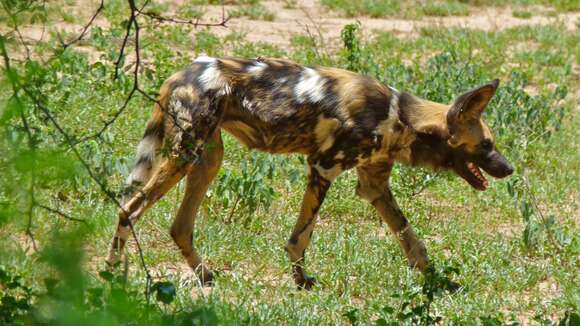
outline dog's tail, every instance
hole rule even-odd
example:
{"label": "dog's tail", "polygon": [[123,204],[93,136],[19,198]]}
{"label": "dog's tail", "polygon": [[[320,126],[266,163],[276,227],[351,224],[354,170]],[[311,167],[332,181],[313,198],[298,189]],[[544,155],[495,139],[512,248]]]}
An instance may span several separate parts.
{"label": "dog's tail", "polygon": [[160,147],[162,147],[165,135],[165,128],[164,113],[159,104],[156,103],[152,116],[148,122],[143,136],[137,147],[135,165],[125,184],[125,189],[123,193],[122,204],[131,199],[134,193],[143,187],[149,180],[155,168],[158,159]]}

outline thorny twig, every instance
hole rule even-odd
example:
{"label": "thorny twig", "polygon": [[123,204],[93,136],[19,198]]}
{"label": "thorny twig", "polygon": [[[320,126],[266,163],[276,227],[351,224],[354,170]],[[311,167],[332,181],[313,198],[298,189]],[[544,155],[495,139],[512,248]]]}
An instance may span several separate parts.
{"label": "thorny twig", "polygon": [[207,27],[226,27],[227,22],[229,21],[231,17],[222,16],[222,21],[214,23],[200,22],[200,18],[196,18],[195,20],[187,19],[189,20],[172,17],[165,17],[153,12],[147,12],[139,11],[139,14],[145,16],[163,23],[164,22],[170,23],[192,25],[190,26],[198,27],[202,26]]}
{"label": "thorny twig", "polygon": [[65,49],[83,39],[86,34],[88,30],[92,25],[97,17],[101,12],[104,8],[104,0],[101,0],[99,6],[92,16],[89,21],[83,28],[80,34],[76,37],[70,41],[66,43],[63,42],[62,45],[63,49]]}
{"label": "thorny twig", "polygon": [[11,18],[13,26],[13,30],[17,35],[23,47],[25,48],[26,54],[27,59],[30,60],[31,58],[31,52],[28,46],[24,40],[24,38],[18,26],[17,22],[15,18],[19,13],[19,12],[14,13],[8,8],[6,3],[3,0],[2,5],[3,9],[8,13],[10,18]]}
{"label": "thorny twig", "polygon": [[141,63],[139,41],[140,43],[140,26],[137,19],[140,15],[163,22],[182,24],[188,24],[197,27],[201,26],[210,27],[227,27],[227,22],[231,19],[225,15],[225,8],[222,1],[222,17],[220,22],[216,23],[202,23],[198,21],[194,21],[171,17],[165,17],[154,13],[142,11],[149,2],[147,1],[138,9],[134,0],[127,0],[130,7],[130,14],[125,33],[117,59],[114,64],[114,73],[113,78],[117,79],[119,74],[127,46],[128,46],[131,33],[134,29],[135,54],[136,58],[135,67],[133,71],[133,76],[134,80],[133,85],[121,107],[115,112],[111,118],[103,122],[103,126],[95,133],[84,137],[75,143],[81,143],[88,140],[100,138],[109,127],[114,124],[127,108],[129,103],[137,92],[143,95],[148,99],[160,105],[160,103],[149,95],[139,87],[138,80],[138,76]]}
{"label": "thorny twig", "polygon": [[86,223],[86,221],[85,220],[72,217],[65,213],[59,210],[34,201],[34,203],[33,201],[34,206],[38,207],[67,219],[72,221]]}
{"label": "thorny twig", "polygon": [[[432,181],[440,175],[439,171],[438,173],[437,171],[430,179],[423,183],[419,189],[415,190],[411,193],[411,197],[414,197],[420,194],[421,193],[431,184],[430,181]],[[416,180],[414,176],[414,181]]]}
{"label": "thorny twig", "polygon": [[147,5],[148,1],[139,9],[137,11],[139,15],[147,16],[152,19],[156,20],[161,23],[165,22],[168,23],[183,24],[190,25],[196,27],[226,27],[227,22],[232,18],[226,15],[223,0],[221,0],[221,20],[215,23],[207,22],[201,22],[199,17],[194,20],[189,19],[184,19],[173,17],[166,17],[161,15],[154,12],[149,12],[143,11],[144,7]]}
{"label": "thorny twig", "polygon": [[[319,51],[319,48],[324,49],[325,47],[324,41],[324,37],[321,29],[321,25],[314,20],[311,15],[305,8],[301,8],[301,10],[308,19],[311,22],[317,33],[319,42],[317,42],[317,38],[313,35],[308,25],[309,24],[304,24],[303,28],[308,35],[314,42],[314,50],[317,57],[320,60],[322,57]],[[302,23],[296,22],[300,25]],[[324,53],[326,55],[328,54]]]}
{"label": "thorny twig", "polygon": [[[128,21],[126,25],[126,30],[117,60],[114,64],[115,69],[114,72],[114,79],[117,79],[119,75],[119,71],[125,52],[130,36],[133,26],[135,26],[137,31],[138,31],[139,26],[136,20],[136,13],[137,11],[134,0],[127,0],[130,6],[130,16]],[[135,69],[138,69],[139,63],[137,60]],[[138,52],[138,48],[136,45],[136,49]],[[135,91],[132,89],[131,93]],[[136,37],[137,39],[137,32]]]}
{"label": "thorny twig", "polygon": [[[34,209],[34,203],[35,199],[34,195],[35,175],[34,160],[32,161],[33,166],[31,170],[29,189],[29,204],[26,212],[28,217],[27,226],[25,232],[32,242],[33,251],[38,251],[34,236],[32,232],[32,217]],[[34,138],[27,119],[22,109],[20,112],[20,117],[27,136],[27,140],[30,150],[34,150],[36,146],[35,145]],[[5,69],[7,72],[11,71],[10,61],[6,49],[4,42],[4,39],[1,39],[0,50],[5,63]],[[15,84],[12,84],[13,97],[15,101],[21,102],[18,93],[18,89]]]}
{"label": "thorny twig", "polygon": [[[76,148],[72,138],[63,128],[58,122],[47,107],[43,104],[41,100],[34,95],[32,91],[27,88],[23,85],[20,85],[20,87],[41,111],[65,140],[66,143],[81,164],[87,172],[92,180],[98,185],[103,193],[119,207],[122,208],[122,206],[115,196],[107,187],[104,182],[97,177],[91,167]],[[148,268],[145,262],[142,248],[134,229],[132,221],[129,218],[128,223],[136,244],[140,258],[142,266],[146,275],[146,296],[149,302],[150,290],[152,279]]]}

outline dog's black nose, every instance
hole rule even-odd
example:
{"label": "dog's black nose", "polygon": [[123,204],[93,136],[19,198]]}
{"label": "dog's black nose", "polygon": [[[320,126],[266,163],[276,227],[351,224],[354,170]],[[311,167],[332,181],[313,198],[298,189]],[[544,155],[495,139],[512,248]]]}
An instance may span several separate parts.
{"label": "dog's black nose", "polygon": [[504,172],[505,176],[509,176],[510,175],[514,172],[514,168],[510,165],[507,165],[505,168]]}

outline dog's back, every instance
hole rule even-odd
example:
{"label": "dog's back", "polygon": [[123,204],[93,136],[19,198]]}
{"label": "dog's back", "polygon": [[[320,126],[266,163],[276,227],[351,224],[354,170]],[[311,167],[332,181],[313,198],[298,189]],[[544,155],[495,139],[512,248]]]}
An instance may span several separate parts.
{"label": "dog's back", "polygon": [[171,77],[163,87],[162,98],[167,98],[168,112],[183,119],[193,112],[202,117],[214,114],[203,114],[202,110],[219,111],[220,126],[250,148],[275,153],[286,153],[297,152],[309,155],[330,148],[336,135],[347,130],[366,133],[356,138],[363,138],[389,115],[384,103],[389,103],[391,93],[388,88],[370,78],[339,69],[322,67],[306,67],[286,60],[262,58],[251,60],[232,58],[219,59],[201,56],[189,67]]}

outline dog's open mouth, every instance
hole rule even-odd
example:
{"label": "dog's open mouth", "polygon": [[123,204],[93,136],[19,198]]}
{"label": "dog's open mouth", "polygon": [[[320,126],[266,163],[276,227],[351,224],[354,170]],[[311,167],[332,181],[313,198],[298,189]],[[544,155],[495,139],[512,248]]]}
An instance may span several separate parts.
{"label": "dog's open mouth", "polygon": [[471,162],[467,162],[467,167],[468,175],[465,179],[475,188],[479,190],[486,190],[488,186],[488,182],[478,166],[475,163]]}

